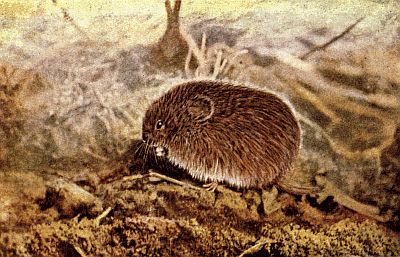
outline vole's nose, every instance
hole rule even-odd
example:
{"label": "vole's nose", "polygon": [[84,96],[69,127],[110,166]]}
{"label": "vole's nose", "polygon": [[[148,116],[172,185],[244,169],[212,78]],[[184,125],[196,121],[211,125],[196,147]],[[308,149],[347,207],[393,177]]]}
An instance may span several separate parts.
{"label": "vole's nose", "polygon": [[167,155],[168,153],[168,149],[164,147],[160,146],[157,146],[155,150],[156,152],[156,156],[163,157]]}

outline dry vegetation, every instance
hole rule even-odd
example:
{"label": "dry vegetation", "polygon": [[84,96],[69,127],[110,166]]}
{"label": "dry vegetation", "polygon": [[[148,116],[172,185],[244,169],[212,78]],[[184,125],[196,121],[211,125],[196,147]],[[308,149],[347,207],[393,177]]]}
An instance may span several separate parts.
{"label": "dry vegetation", "polygon": [[[116,47],[114,42],[96,41],[64,7],[59,7],[62,19],[50,20],[55,35],[70,28],[78,39],[65,45],[57,38],[39,36],[43,20],[31,21],[32,31],[24,35],[28,45],[21,48],[14,46],[7,49],[9,56],[0,65],[0,256],[239,256],[400,256],[399,230],[400,202],[400,55],[399,43],[395,41],[387,45],[370,45],[350,50],[334,46],[354,39],[353,31],[368,18],[349,21],[348,25],[332,34],[323,42],[300,39],[308,49],[300,55],[258,44],[244,46],[246,32],[231,30],[232,21],[222,19],[226,31],[215,25],[222,21],[210,19],[191,25],[182,23],[179,18],[180,4],[189,5],[186,1],[176,1],[174,5],[166,0],[167,26],[163,36],[154,44]],[[303,143],[300,157],[288,181],[294,184],[320,188],[318,192],[303,196],[290,195],[271,186],[261,190],[238,190],[221,186],[213,193],[201,189],[185,172],[155,160],[150,152],[146,163],[136,141],[140,136],[141,116],[150,102],[178,81],[203,77],[237,81],[279,92],[292,102],[303,129]],[[313,34],[326,34],[327,28],[314,28]],[[209,28],[223,31],[217,37]],[[38,46],[49,45],[44,52]],[[58,8],[58,1],[52,3]]]}

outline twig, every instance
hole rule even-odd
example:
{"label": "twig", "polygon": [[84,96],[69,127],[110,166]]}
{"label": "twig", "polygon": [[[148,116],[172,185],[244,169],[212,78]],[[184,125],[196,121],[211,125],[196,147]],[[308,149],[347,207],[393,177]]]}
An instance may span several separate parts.
{"label": "twig", "polygon": [[95,218],[94,222],[95,226],[99,226],[102,219],[106,217],[110,212],[112,210],[111,207],[109,207],[104,211],[100,214],[100,215]]}
{"label": "twig", "polygon": [[225,58],[224,62],[226,63],[224,65],[223,63],[222,73],[220,74],[224,75],[228,74],[227,73],[233,65],[238,57],[244,54],[247,54],[248,52],[247,48],[242,50],[235,52],[232,58],[228,60],[228,58]]}
{"label": "twig", "polygon": [[207,38],[205,33],[203,33],[202,36],[202,38],[200,50],[200,54],[202,57],[203,58],[201,62],[201,60],[197,58],[198,62],[198,66],[196,70],[195,71],[195,77],[198,77],[207,76],[209,71],[208,68],[207,57],[206,53],[207,51],[206,42]]}
{"label": "twig", "polygon": [[206,49],[207,51],[206,44],[207,38],[205,33],[203,31],[202,36],[202,38],[200,51],[202,56],[206,56]]}
{"label": "twig", "polygon": [[221,63],[222,59],[222,51],[219,51],[215,54],[217,54],[217,57],[214,65],[214,69],[212,77],[212,79],[216,79],[222,69]]}
{"label": "twig", "polygon": [[189,48],[192,52],[192,53],[197,60],[199,64],[200,65],[205,66],[205,57],[204,57],[202,52],[201,51],[198,47],[195,41],[191,35],[185,30],[184,26],[180,25],[180,27],[179,28],[182,36],[187,43]]}
{"label": "twig", "polygon": [[180,185],[186,187],[197,190],[203,190],[203,189],[192,185],[172,178],[155,172],[151,170],[149,172],[149,176],[156,177],[157,177],[166,181]]}
{"label": "twig", "polygon": [[304,60],[313,53],[317,51],[323,50],[336,41],[341,38],[348,33],[360,22],[365,18],[363,17],[361,17],[354,23],[348,27],[341,33],[330,40],[324,44],[316,47],[312,49],[308,52],[300,57],[300,59]]}
{"label": "twig", "polygon": [[86,257],[87,256],[84,252],[79,246],[73,245],[74,248],[78,254],[82,257]]}
{"label": "twig", "polygon": [[295,81],[292,81],[292,87],[295,92],[306,99],[311,103],[320,111],[329,118],[332,122],[336,123],[340,121],[341,120],[339,116],[332,110],[327,107],[325,103],[316,95],[310,91],[308,90],[299,83]]}
{"label": "twig", "polygon": [[[79,26],[75,23],[74,19],[71,17],[66,9],[62,7],[59,7],[63,15],[64,20],[65,20],[69,23],[79,32],[88,40],[90,40],[90,38],[86,32]],[[57,4],[57,0],[52,0],[54,6],[58,7]]]}
{"label": "twig", "polygon": [[126,176],[121,179],[124,181],[131,181],[144,178],[146,176],[140,175],[129,175],[131,176]]}
{"label": "twig", "polygon": [[187,56],[185,60],[184,71],[185,69],[185,75],[187,79],[188,77],[188,79],[193,77],[193,75],[190,69],[190,63],[192,56],[192,50],[189,48]]}
{"label": "twig", "polygon": [[247,249],[241,253],[238,257],[243,257],[247,255],[253,255],[259,252],[268,242],[269,241],[262,241],[258,243],[257,243],[253,246]]}
{"label": "twig", "polygon": [[326,199],[327,196],[333,196],[335,201],[340,204],[361,214],[372,218],[378,221],[383,222],[388,222],[391,218],[390,214],[380,215],[380,211],[378,207],[362,203],[355,200],[337,188],[335,184],[324,177],[320,176],[316,176],[315,178],[318,185],[323,186],[323,192],[319,193],[319,197],[317,200],[319,203]]}
{"label": "twig", "polygon": [[90,149],[85,147],[85,148],[82,149],[83,152],[96,159],[103,161],[109,161],[110,159],[106,157],[99,155],[91,151]]}
{"label": "twig", "polygon": [[[382,108],[386,108],[397,109],[400,107],[400,102],[397,96],[382,93],[370,94],[367,95],[360,90],[356,89],[348,89],[338,84],[334,86],[331,85],[333,82],[328,83],[324,77],[320,73],[313,72],[313,68],[309,67],[311,69],[305,68],[305,69],[292,65],[286,62],[285,63],[296,69],[301,72],[296,72],[288,73],[287,71],[281,75],[279,75],[279,78],[286,80],[291,77],[293,77],[290,79],[295,81],[301,79],[302,84],[306,84],[314,90],[322,94],[331,95],[332,100],[336,97],[343,97],[354,100],[368,103],[372,104],[377,105]],[[297,59],[301,62],[305,64],[306,62]],[[307,72],[305,76],[304,72]]]}

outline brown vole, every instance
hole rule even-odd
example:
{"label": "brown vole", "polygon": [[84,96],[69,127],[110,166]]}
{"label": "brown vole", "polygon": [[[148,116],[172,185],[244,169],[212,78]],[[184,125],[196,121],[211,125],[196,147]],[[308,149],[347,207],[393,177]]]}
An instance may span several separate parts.
{"label": "brown vole", "polygon": [[239,188],[258,187],[275,182],[280,177],[290,170],[299,150],[301,135],[300,127],[290,107],[279,97],[275,94],[252,88],[221,81],[192,81],[175,86],[153,103],[147,110],[143,121],[142,138],[147,144],[156,148],[157,155],[166,157],[172,163],[188,171],[191,176],[204,182],[223,182]]}

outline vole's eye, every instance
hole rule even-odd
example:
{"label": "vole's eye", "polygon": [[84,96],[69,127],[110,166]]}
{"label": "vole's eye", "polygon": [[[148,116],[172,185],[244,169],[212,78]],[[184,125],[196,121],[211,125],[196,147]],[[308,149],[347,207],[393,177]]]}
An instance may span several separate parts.
{"label": "vole's eye", "polygon": [[155,125],[155,129],[158,130],[165,128],[164,127],[164,123],[160,120],[158,120]]}

